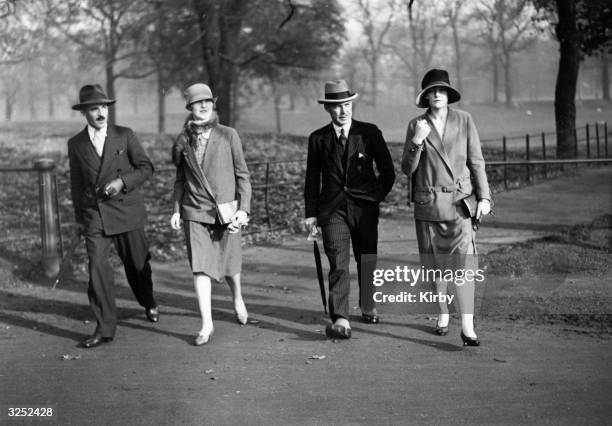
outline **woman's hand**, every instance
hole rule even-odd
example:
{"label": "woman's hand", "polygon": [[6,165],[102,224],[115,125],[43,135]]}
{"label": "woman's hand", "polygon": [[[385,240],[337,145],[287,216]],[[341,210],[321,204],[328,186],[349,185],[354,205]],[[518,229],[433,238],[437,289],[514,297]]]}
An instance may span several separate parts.
{"label": "woman's hand", "polygon": [[180,230],[181,228],[181,222],[180,213],[173,213],[172,218],[171,216],[170,222],[172,229],[176,230]]}
{"label": "woman's hand", "polygon": [[476,215],[476,219],[479,220],[484,216],[488,215],[490,213],[491,209],[491,205],[489,200],[487,199],[483,199],[478,202]]}
{"label": "woman's hand", "polygon": [[248,224],[249,220],[248,214],[242,210],[238,210],[231,218],[231,220],[228,226],[230,233],[234,233],[238,232],[241,228],[246,226]]}
{"label": "woman's hand", "polygon": [[421,145],[426,137],[430,134],[431,129],[427,121],[423,119],[421,119],[416,122],[415,133],[412,139],[413,142],[418,145]]}

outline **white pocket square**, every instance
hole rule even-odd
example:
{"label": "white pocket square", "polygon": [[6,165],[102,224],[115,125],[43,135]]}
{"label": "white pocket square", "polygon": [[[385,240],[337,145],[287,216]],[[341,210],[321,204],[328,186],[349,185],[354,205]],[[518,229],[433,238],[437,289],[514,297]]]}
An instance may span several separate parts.
{"label": "white pocket square", "polygon": [[358,158],[365,158],[366,156],[366,155],[359,152],[358,154]]}

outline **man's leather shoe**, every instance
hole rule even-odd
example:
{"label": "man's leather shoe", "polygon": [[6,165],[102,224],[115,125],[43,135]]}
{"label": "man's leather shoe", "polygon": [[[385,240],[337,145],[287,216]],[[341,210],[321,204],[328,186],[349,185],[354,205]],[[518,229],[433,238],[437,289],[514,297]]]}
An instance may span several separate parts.
{"label": "man's leather shoe", "polygon": [[83,341],[81,342],[81,346],[84,348],[93,348],[102,344],[105,343],[111,342],[113,339],[113,337],[104,337],[98,334],[94,334]]}
{"label": "man's leather shoe", "polygon": [[328,324],[326,327],[326,337],[333,339],[351,339],[351,329],[340,325],[334,324]]}
{"label": "man's leather shoe", "polygon": [[149,308],[146,308],[145,312],[148,320],[155,323],[159,321],[159,310],[157,306]]}
{"label": "man's leather shoe", "polygon": [[380,322],[380,319],[378,315],[376,314],[367,314],[363,313],[362,316],[362,318],[365,323],[372,324],[376,324]]}

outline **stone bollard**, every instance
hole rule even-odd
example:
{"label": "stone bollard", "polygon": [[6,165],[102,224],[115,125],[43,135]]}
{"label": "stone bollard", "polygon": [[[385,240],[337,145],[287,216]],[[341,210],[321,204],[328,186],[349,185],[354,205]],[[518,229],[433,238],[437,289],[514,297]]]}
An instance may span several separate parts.
{"label": "stone bollard", "polygon": [[56,192],[54,187],[55,183],[53,176],[55,165],[53,159],[39,159],[33,164],[38,173],[39,189],[39,202],[41,234],[42,256],[41,261],[45,276],[49,278],[55,278],[59,272],[61,259],[59,247],[59,232],[57,218],[56,204],[54,199]]}

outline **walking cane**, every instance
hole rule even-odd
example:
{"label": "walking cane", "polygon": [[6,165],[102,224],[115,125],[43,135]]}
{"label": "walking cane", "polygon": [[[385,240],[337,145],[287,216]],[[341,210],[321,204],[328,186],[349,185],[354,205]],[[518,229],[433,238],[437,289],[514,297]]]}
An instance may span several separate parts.
{"label": "walking cane", "polygon": [[63,259],[62,260],[58,274],[52,286],[52,289],[55,289],[58,284],[63,278],[67,271],[74,253],[80,242],[81,236],[81,232],[77,231],[75,236],[73,238]]}

